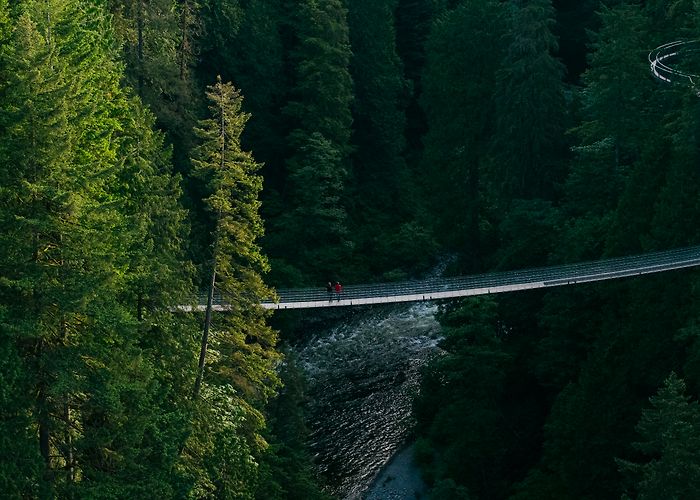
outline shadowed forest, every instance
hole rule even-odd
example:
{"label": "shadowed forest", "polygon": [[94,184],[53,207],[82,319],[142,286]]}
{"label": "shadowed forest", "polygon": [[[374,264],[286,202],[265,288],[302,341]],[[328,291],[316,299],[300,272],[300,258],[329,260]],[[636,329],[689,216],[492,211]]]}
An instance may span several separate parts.
{"label": "shadowed forest", "polygon": [[[328,280],[350,283],[413,279],[449,257],[448,273],[463,274],[566,263],[700,244],[700,100],[690,81],[671,85],[652,78],[647,54],[662,43],[699,38],[700,3],[689,0],[0,0],[0,491],[9,498],[171,498],[328,499],[306,448],[303,373],[282,353],[286,342],[304,335],[305,319],[293,314],[273,320],[258,304],[275,287],[323,287]],[[414,406],[417,458],[434,499],[696,499],[700,494],[700,286],[698,272],[686,270],[642,278],[441,303],[442,351],[426,368]],[[172,306],[193,303],[198,291],[215,289],[233,306],[231,312],[216,316],[180,313]]]}

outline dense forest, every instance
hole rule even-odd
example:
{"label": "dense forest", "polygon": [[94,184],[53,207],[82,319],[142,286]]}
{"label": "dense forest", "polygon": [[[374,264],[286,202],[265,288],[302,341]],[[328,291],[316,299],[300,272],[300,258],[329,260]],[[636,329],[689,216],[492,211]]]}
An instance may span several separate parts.
{"label": "dense forest", "polygon": [[[676,39],[695,39],[700,31],[700,3],[687,0],[0,0],[0,491],[9,498],[326,498],[305,447],[304,375],[282,352],[286,338],[303,334],[303,322],[291,316],[275,328],[258,303],[278,286],[321,286],[327,281],[388,281],[420,276],[440,259],[450,257],[449,273],[459,274],[588,260],[700,244],[700,101],[691,85],[668,85],[651,77],[647,55],[652,48]],[[442,352],[426,369],[414,407],[418,458],[434,499],[516,499],[698,498],[700,487],[700,281],[696,272],[683,271],[642,278],[441,304]],[[234,306],[226,315],[192,314],[174,308],[215,290]]]}

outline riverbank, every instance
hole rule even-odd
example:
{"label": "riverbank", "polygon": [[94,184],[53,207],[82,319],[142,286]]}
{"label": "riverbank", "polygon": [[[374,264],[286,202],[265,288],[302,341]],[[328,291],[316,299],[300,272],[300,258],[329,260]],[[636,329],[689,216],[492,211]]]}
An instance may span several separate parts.
{"label": "riverbank", "polygon": [[428,487],[422,479],[420,470],[413,460],[414,454],[414,444],[411,443],[395,454],[377,476],[371,485],[367,493],[363,496],[364,500],[414,500],[424,498]]}

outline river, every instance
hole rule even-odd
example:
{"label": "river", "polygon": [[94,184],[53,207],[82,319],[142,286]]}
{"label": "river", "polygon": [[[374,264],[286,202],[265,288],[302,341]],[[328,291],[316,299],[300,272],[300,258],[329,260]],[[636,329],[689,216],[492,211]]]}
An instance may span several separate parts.
{"label": "river", "polygon": [[411,414],[412,399],[419,387],[419,369],[438,351],[439,325],[434,317],[437,307],[434,303],[416,303],[372,307],[362,310],[350,318],[320,332],[296,346],[300,364],[308,379],[307,423],[311,432],[311,449],[318,472],[328,485],[329,492],[339,499],[354,500],[372,496],[370,488],[376,489],[381,485],[374,479],[394,455],[401,455],[397,463],[406,463],[406,456],[399,453],[405,445],[413,424]]}

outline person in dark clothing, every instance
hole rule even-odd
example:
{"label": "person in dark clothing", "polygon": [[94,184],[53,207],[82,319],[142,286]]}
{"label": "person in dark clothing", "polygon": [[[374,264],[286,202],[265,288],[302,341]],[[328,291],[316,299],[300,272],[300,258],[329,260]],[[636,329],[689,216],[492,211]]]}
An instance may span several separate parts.
{"label": "person in dark clothing", "polygon": [[333,294],[334,289],[332,283],[329,281],[326,286],[326,290],[328,295],[329,302],[333,301],[332,300]]}
{"label": "person in dark clothing", "polygon": [[335,291],[337,298],[338,302],[340,299],[340,295],[342,291],[342,285],[338,282],[336,282],[335,287]]}

